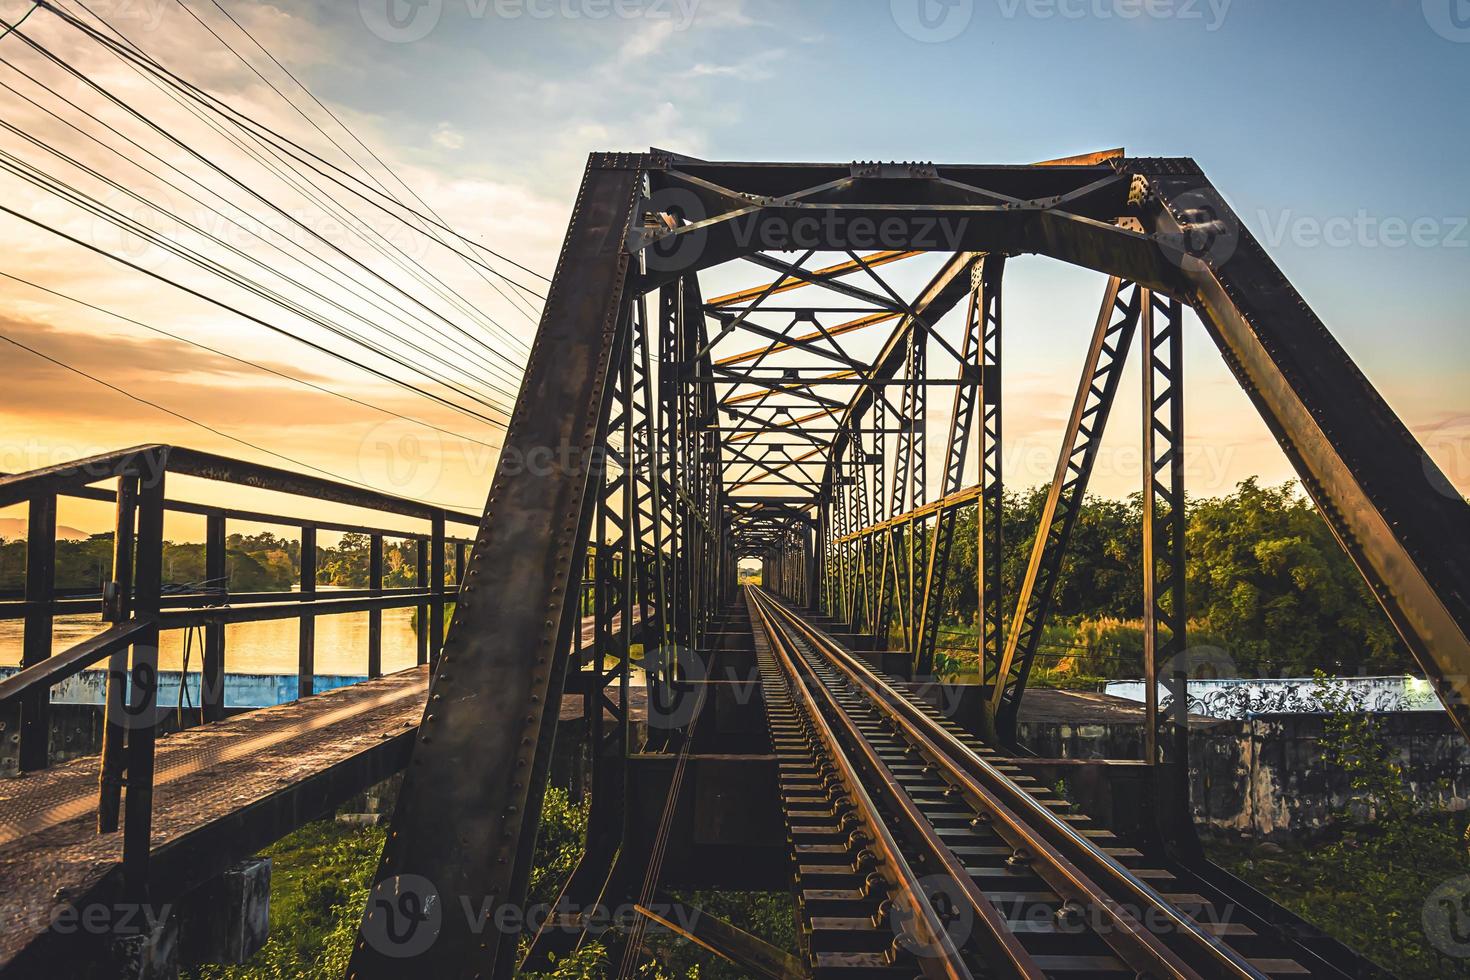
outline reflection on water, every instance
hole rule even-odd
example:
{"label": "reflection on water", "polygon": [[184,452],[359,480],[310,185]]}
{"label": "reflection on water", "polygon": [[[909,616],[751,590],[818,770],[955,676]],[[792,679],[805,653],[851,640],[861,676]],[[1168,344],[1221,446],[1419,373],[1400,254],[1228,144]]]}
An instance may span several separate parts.
{"label": "reflection on water", "polygon": [[[299,619],[285,619],[227,625],[225,667],[227,672],[295,674],[298,665]],[[363,674],[367,670],[368,612],[318,616],[315,622],[315,672],[322,674]],[[385,673],[413,666],[416,656],[416,639],[412,624],[412,608],[382,610],[382,663]],[[53,654],[61,652],[107,628],[98,615],[69,615],[56,618],[53,633]],[[22,653],[23,627],[22,620],[0,620],[0,666],[17,666]],[[185,630],[170,630],[161,635],[159,668],[177,670],[182,666],[186,637]],[[202,658],[202,630],[194,630],[189,665],[190,672],[199,671]]]}

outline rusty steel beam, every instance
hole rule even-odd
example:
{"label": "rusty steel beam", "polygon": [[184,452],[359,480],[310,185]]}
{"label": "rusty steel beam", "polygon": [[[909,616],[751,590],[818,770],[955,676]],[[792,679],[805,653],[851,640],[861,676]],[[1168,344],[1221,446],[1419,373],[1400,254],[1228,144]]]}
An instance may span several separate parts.
{"label": "rusty steel beam", "polygon": [[434,673],[430,698],[350,964],[350,978],[415,975],[508,977],[515,963],[517,931],[478,931],[462,914],[447,914],[425,949],[393,941],[403,936],[388,920],[407,895],[420,907],[442,898],[445,911],[459,912],[461,900],[493,910],[518,904],[525,893],[572,633],[581,620],[575,601],[595,495],[589,493],[590,465],[555,467],[519,474],[506,462],[536,450],[576,449],[584,462],[605,441],[612,368],[623,349],[627,325],[625,290],[631,258],[626,248],[647,160],[641,155],[598,154],[589,161],[524,378],[446,644]]}
{"label": "rusty steel beam", "polygon": [[1084,364],[1052,482],[1040,517],[1032,549],[998,668],[995,686],[990,699],[990,712],[1002,740],[1013,741],[1017,711],[1043,632],[1071,533],[1080,511],[1140,314],[1141,288],[1134,286],[1125,298],[1123,281],[1112,276],[1107,287]]}
{"label": "rusty steel beam", "polygon": [[[767,292],[773,295],[798,289],[815,283],[797,281],[777,285],[773,289],[765,285],[756,286],[710,299],[706,303],[707,307],[716,308],[750,301]],[[864,263],[869,267],[875,267],[923,254],[922,251],[912,250],[902,251],[890,250],[875,253],[864,258]],[[843,262],[814,270],[807,274],[817,279],[835,278],[860,270],[863,265],[853,260]]]}
{"label": "rusty steel beam", "polygon": [[1459,543],[1470,541],[1470,507],[1191,160],[1128,160],[1127,170],[1138,177],[1135,190],[1143,220],[1186,280],[1183,297],[1195,307],[1215,343],[1295,468],[1304,487],[1435,688],[1461,732],[1470,738],[1470,557]]}

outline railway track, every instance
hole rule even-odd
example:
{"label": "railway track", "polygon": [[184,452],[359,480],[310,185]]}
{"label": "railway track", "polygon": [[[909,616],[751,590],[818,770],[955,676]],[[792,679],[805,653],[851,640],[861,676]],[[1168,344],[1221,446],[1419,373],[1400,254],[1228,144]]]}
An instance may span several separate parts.
{"label": "railway track", "polygon": [[1209,890],[1179,869],[1156,866],[1025,772],[1021,764],[985,745],[758,588],[746,595],[774,747],[797,891],[803,950],[815,978],[1126,977],[1251,978],[1345,975],[1244,909],[1206,895]]}

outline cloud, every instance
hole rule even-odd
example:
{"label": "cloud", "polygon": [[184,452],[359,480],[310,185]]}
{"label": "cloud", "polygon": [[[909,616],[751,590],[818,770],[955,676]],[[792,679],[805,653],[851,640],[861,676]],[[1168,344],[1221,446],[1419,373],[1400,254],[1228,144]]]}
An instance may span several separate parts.
{"label": "cloud", "polygon": [[432,133],[431,140],[437,146],[443,149],[453,151],[461,149],[465,144],[465,138],[463,134],[447,122],[441,122]]}
{"label": "cloud", "polygon": [[745,59],[732,63],[697,62],[684,72],[684,77],[693,78],[737,78],[747,82],[767,80],[775,76],[775,64],[786,56],[785,49],[767,49]]}
{"label": "cloud", "polygon": [[623,63],[646,58],[658,52],[676,33],[676,23],[671,20],[648,20],[639,22],[639,28],[624,41],[618,52],[618,60]]}

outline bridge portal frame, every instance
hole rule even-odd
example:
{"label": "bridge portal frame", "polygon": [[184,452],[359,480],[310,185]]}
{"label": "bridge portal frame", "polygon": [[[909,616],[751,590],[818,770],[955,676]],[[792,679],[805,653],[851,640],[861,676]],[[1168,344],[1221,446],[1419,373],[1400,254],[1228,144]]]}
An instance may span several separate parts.
{"label": "bridge portal frame", "polygon": [[[813,550],[839,556],[841,589],[820,560],[808,578],[812,595],[839,596],[848,619],[873,614],[854,603],[854,574],[873,582],[874,546],[864,567],[846,535],[865,530],[861,500],[848,493],[864,414],[903,368],[916,381],[918,333],[974,290],[967,273],[980,257],[1038,253],[1113,276],[1096,340],[1101,354],[1157,313],[1153,297],[1163,298],[1169,328],[1145,331],[1150,358],[1174,366],[1174,311],[1191,306],[1282,447],[1310,495],[1463,730],[1470,732],[1470,564],[1448,544],[1470,539],[1470,510],[1191,160],[1102,155],[1035,166],[718,163],[658,152],[594,155],[590,158],[475,547],[350,971],[353,977],[397,975],[408,965],[440,975],[510,975],[516,934],[485,935],[447,914],[430,945],[406,958],[376,942],[395,899],[431,887],[448,909],[460,903],[493,910],[519,903],[525,892],[559,696],[567,670],[580,552],[591,531],[594,496],[586,469],[572,465],[529,476],[514,469],[529,451],[605,446],[613,388],[639,296],[689,295],[699,270],[791,244],[793,229],[812,229],[831,248],[834,228],[889,227],[895,249],[937,250],[932,231],[948,221],[946,270],[898,317],[899,326],[838,413],[821,481],[789,480],[790,487],[813,491]],[[700,574],[716,596],[734,578],[734,554],[743,547],[720,522],[740,516],[720,498],[731,489],[715,485],[699,512],[708,523]],[[1170,425],[1173,457],[1151,455],[1147,462],[1153,530],[1179,516],[1175,468],[1180,430]],[[910,483],[905,492],[906,540],[909,639],[925,626],[917,589],[915,515],[926,504]],[[1020,649],[1001,653],[993,702],[998,720],[1020,700],[1031,661]],[[670,364],[682,389],[705,393],[719,372],[706,343]],[[1170,530],[1165,548],[1175,576],[1153,597],[1176,596],[1180,538]],[[761,257],[786,278],[812,280],[801,266]],[[1155,600],[1149,611],[1161,629],[1180,609]],[[899,565],[892,539],[884,542],[883,575]],[[673,498],[689,491],[677,475],[667,483]],[[1031,559],[1037,573],[1049,550],[1043,542]],[[1112,316],[1127,284],[1121,322]],[[910,456],[923,451],[909,429]]]}

